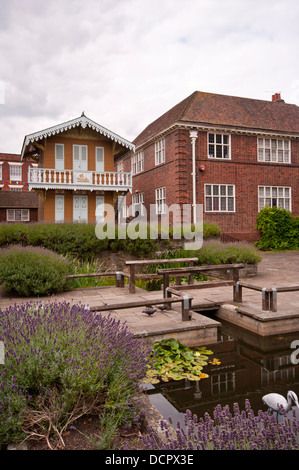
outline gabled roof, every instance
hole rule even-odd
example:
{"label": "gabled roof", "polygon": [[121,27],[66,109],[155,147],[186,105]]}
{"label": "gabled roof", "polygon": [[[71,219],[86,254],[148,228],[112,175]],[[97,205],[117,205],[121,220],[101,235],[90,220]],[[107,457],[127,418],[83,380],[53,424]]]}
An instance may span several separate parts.
{"label": "gabled roof", "polygon": [[125,148],[130,150],[134,150],[134,144],[116,134],[97,123],[86,117],[83,112],[82,115],[79,117],[57,125],[48,128],[25,136],[23,144],[21,154],[22,159],[27,147],[29,145],[54,135],[59,134],[66,131],[80,126],[84,129],[89,128],[110,139]]}
{"label": "gabled roof", "polygon": [[286,104],[283,100],[279,99],[275,101],[268,101],[224,95],[196,91],[189,96],[146,127],[136,138],[133,142],[136,147],[140,146],[151,140],[156,136],[178,125],[185,126],[189,125],[192,126],[232,128],[245,131],[268,132],[292,134],[299,134],[299,107],[291,104]]}

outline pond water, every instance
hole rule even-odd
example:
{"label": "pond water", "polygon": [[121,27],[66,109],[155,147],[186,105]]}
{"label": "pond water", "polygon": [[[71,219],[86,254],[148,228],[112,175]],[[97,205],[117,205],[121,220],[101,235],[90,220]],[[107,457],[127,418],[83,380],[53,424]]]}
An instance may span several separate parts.
{"label": "pond water", "polygon": [[[165,419],[172,418],[174,425],[179,420],[182,424],[185,411],[189,409],[200,418],[207,412],[213,417],[214,408],[219,404],[223,406],[228,405],[232,411],[234,403],[238,403],[241,410],[245,409],[245,400],[249,399],[252,410],[256,413],[260,410],[267,411],[267,406],[262,403],[262,396],[268,393],[278,393],[286,397],[288,390],[292,390],[299,396],[299,365],[291,363],[291,355],[295,350],[290,347],[293,340],[299,340],[299,333],[285,334],[268,337],[262,337],[222,321],[222,326],[219,330],[217,343],[206,346],[214,352],[213,356],[221,361],[220,365],[207,365],[202,372],[209,374],[209,378],[203,379],[197,382],[183,381],[172,381],[155,385],[147,392],[151,402]],[[297,419],[299,420],[299,411],[296,406]]]}

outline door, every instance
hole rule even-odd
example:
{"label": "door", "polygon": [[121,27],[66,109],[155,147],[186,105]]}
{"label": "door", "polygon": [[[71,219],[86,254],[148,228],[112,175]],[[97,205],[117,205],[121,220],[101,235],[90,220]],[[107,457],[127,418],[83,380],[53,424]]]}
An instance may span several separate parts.
{"label": "door", "polygon": [[104,196],[96,196],[96,221],[97,223],[102,222],[104,222]]}
{"label": "door", "polygon": [[64,145],[62,144],[55,144],[55,169],[60,171],[63,170],[64,170]]}
{"label": "door", "polygon": [[88,218],[87,208],[88,206],[88,196],[86,195],[75,195],[73,198],[73,221],[78,222],[87,222]]}
{"label": "door", "polygon": [[83,145],[73,145],[73,170],[76,171],[87,171],[87,146]]}
{"label": "door", "polygon": [[55,222],[63,222],[64,220],[64,195],[55,195]]}
{"label": "door", "polygon": [[104,172],[104,148],[102,147],[96,147],[96,171],[99,172]]}

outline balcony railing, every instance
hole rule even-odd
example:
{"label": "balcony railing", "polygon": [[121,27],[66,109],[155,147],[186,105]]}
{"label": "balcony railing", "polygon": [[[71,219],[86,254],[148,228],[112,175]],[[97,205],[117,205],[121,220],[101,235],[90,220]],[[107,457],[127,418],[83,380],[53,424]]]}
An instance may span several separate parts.
{"label": "balcony railing", "polygon": [[97,190],[95,189],[108,190],[118,190],[123,191],[132,189],[132,174],[125,172],[107,172],[87,171],[61,170],[41,168],[34,168],[30,167],[28,174],[28,179],[29,189],[82,189]]}

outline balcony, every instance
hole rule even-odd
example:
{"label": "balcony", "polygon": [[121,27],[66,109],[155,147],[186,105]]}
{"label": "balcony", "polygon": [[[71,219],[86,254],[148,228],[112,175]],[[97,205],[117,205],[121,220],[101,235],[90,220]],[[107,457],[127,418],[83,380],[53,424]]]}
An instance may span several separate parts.
{"label": "balcony", "polygon": [[124,172],[107,172],[85,171],[63,170],[40,168],[34,168],[30,167],[28,173],[28,181],[29,189],[58,189],[81,190],[96,190],[119,191],[126,191],[132,189],[132,174]]}

